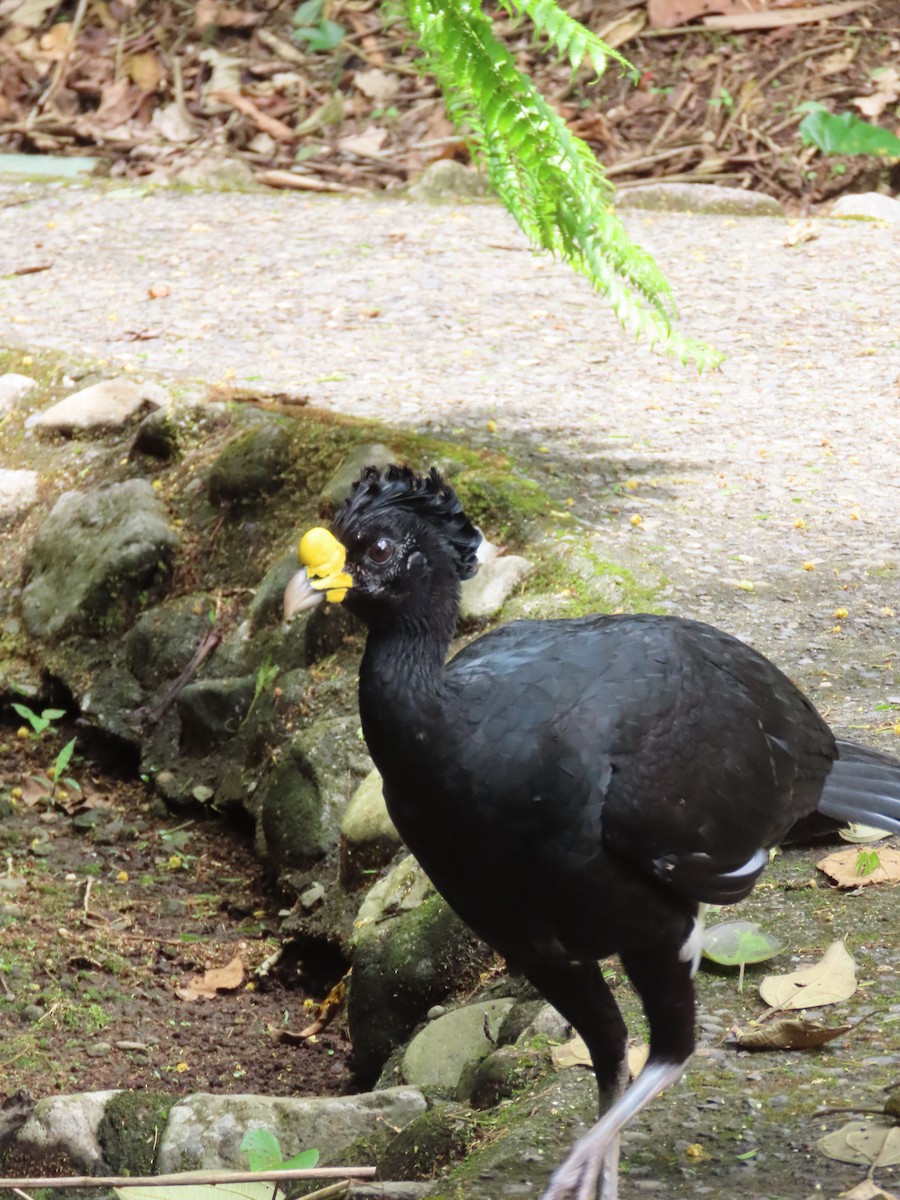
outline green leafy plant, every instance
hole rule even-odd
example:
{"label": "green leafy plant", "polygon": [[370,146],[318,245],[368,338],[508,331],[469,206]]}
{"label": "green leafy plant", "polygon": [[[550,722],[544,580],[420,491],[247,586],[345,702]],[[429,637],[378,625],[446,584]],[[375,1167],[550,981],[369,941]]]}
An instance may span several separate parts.
{"label": "green leafy plant", "polygon": [[295,27],[292,34],[294,40],[304,43],[307,49],[320,52],[332,50],[343,40],[346,31],[340,24],[325,18],[324,13],[326,0],[304,0],[295,11],[292,20]]}
{"label": "green leafy plant", "polygon": [[855,871],[858,877],[864,877],[871,874],[882,865],[877,851],[864,849],[860,849],[855,860]]}
{"label": "green leafy plant", "polygon": [[254,695],[246,714],[245,720],[249,717],[261,695],[272,685],[280,672],[280,668],[268,659],[258,667],[255,676],[255,686]]}
{"label": "green leafy plant", "polygon": [[[73,777],[63,775],[68,767],[73,755],[77,739],[73,737],[70,741],[66,743],[58,753],[54,762],[46,773],[37,773],[30,777],[43,792],[43,796],[38,798],[54,801],[68,800],[68,793],[80,794],[82,790],[80,784]],[[62,785],[68,790],[66,794],[62,793]]]}
{"label": "green leafy plant", "polygon": [[165,865],[171,870],[190,870],[190,864],[195,861],[197,856],[186,852],[192,835],[190,828],[192,822],[188,822],[184,825],[159,832],[160,841],[170,854]]}
{"label": "green leafy plant", "polygon": [[291,1170],[311,1170],[317,1165],[319,1158],[319,1151],[314,1149],[304,1150],[286,1160],[283,1159],[279,1142],[276,1136],[268,1130],[263,1128],[247,1130],[239,1148],[246,1154],[251,1171]]}
{"label": "green leafy plant", "polygon": [[[511,53],[497,37],[478,0],[407,0],[406,14],[424,56],[423,66],[434,74],[444,94],[449,114],[466,138],[500,197],[533,244],[562,258],[607,298],[622,326],[702,369],[717,365],[722,358],[708,346],[685,339],[675,330],[676,310],[669,286],[651,257],[631,241],[612,208],[614,190],[589,146],[575,135],[529,79],[520,72]],[[625,58],[557,6],[556,0],[501,0],[507,11],[516,17],[527,16],[552,50],[576,69],[587,62],[599,77],[610,58],[635,79],[636,71]]]}
{"label": "green leafy plant", "polygon": [[806,113],[798,128],[804,145],[814,145],[825,155],[871,155],[883,157],[900,157],[900,139],[888,130],[865,121],[848,112],[833,115],[818,102],[808,101],[800,105],[797,111]]}
{"label": "green leafy plant", "polygon": [[738,990],[743,991],[744,970],[746,965],[765,961],[778,955],[785,949],[787,943],[782,939],[770,933],[754,922],[741,920],[724,922],[706,928],[703,935],[702,948],[702,957],[719,965],[739,968]]}
{"label": "green leafy plant", "polygon": [[46,709],[39,715],[26,705],[14,702],[11,706],[20,717],[28,722],[36,736],[42,735],[50,726],[54,722],[65,716],[65,711],[56,709]]}

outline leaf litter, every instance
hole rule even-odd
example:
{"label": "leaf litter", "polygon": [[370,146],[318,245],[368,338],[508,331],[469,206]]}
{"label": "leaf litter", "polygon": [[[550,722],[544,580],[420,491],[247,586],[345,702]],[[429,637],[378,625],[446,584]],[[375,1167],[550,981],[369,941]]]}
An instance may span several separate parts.
{"label": "leaf litter", "polygon": [[856,965],[842,941],[835,941],[828,948],[819,962],[784,975],[771,975],[764,978],[759,987],[761,997],[771,1008],[779,1010],[798,1010],[840,1003],[850,998],[857,989]]}

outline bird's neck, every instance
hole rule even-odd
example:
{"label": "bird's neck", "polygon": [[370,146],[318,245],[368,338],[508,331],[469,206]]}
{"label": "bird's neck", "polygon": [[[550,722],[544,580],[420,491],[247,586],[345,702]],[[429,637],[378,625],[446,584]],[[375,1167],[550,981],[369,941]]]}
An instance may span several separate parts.
{"label": "bird's neck", "polygon": [[456,623],[456,605],[450,610],[434,609],[418,618],[411,614],[385,627],[370,627],[360,671],[359,693],[361,718],[366,739],[376,764],[384,753],[393,763],[411,765],[411,758],[419,758],[417,748],[431,741],[422,734],[435,729],[444,700],[444,665]]}

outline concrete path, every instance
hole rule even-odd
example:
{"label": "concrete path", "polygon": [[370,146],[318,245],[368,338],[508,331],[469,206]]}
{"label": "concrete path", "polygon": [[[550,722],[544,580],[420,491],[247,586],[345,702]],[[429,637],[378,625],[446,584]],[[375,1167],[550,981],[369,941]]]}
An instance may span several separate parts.
{"label": "concrete path", "polygon": [[[467,436],[513,453],[523,469],[541,479],[602,542],[606,558],[645,561],[671,581],[664,598],[678,611],[709,618],[755,641],[836,709],[844,722],[869,717],[900,691],[888,666],[900,652],[897,523],[900,509],[900,237],[896,226],[867,222],[630,213],[626,223],[668,275],[681,308],[683,329],[728,353],[724,369],[705,378],[623,338],[606,307],[568,268],[530,253],[512,220],[498,205],[431,207],[404,201],[310,198],[287,194],[190,194],[0,183],[0,343],[59,349],[165,379],[245,384],[291,393],[336,410]],[[871,696],[858,702],[856,688],[870,684]]]}

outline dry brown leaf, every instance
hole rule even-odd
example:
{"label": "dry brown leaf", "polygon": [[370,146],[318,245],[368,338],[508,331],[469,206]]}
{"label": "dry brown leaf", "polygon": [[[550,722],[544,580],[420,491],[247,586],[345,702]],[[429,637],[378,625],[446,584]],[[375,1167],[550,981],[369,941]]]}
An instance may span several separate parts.
{"label": "dry brown leaf", "polygon": [[228,28],[249,28],[259,24],[265,20],[266,13],[246,12],[228,5],[217,3],[217,0],[198,0],[195,9],[194,18],[195,28],[201,32],[211,27]]}
{"label": "dry brown leaf", "polygon": [[21,2],[3,6],[2,15],[9,18],[12,24],[29,29],[36,29],[42,24],[47,13],[56,6],[56,0],[21,0]]}
{"label": "dry brown leaf", "polygon": [[144,98],[144,92],[133,84],[128,77],[124,76],[102,88],[100,104],[91,121],[107,130],[114,128],[130,120],[137,112]]}
{"label": "dry brown leaf", "polygon": [[577,1066],[592,1066],[591,1058],[584,1040],[579,1035],[575,1035],[569,1042],[551,1047],[551,1057],[554,1067],[561,1069]]}
{"label": "dry brown leaf", "polygon": [[50,789],[46,782],[39,782],[35,777],[28,777],[23,781],[20,802],[28,808],[50,799]]}
{"label": "dry brown leaf", "polygon": [[401,84],[400,78],[396,75],[389,74],[376,67],[356,72],[353,77],[353,85],[370,99],[381,105],[387,104],[396,96]]}
{"label": "dry brown leaf", "polygon": [[185,986],[176,988],[175,993],[180,999],[191,1002],[200,999],[214,999],[219,991],[233,991],[244,982],[244,967],[240,955],[236,955],[228,964],[220,968],[210,968],[201,975],[194,976]]}
{"label": "dry brown leaf", "polygon": [[649,1057],[649,1043],[638,1043],[628,1047],[626,1059],[629,1071],[632,1077],[638,1076],[643,1069]]}
{"label": "dry brown leaf", "polygon": [[361,156],[377,156],[382,149],[387,138],[387,130],[374,125],[367,128],[360,133],[341,138],[338,143],[342,152],[355,154]]}
{"label": "dry brown leaf", "polygon": [[845,0],[845,2],[819,5],[815,7],[791,8],[778,11],[736,12],[729,15],[703,17],[703,24],[709,28],[736,31],[776,28],[832,20],[851,13],[861,8],[870,6],[875,0]]}
{"label": "dry brown leaf", "polygon": [[900,1127],[868,1121],[854,1120],[818,1140],[817,1148],[828,1157],[838,1161],[869,1167],[873,1169],[884,1167],[900,1165]]}
{"label": "dry brown leaf", "polygon": [[70,48],[71,22],[58,22],[39,38],[40,49],[52,58],[58,59],[64,56]]}
{"label": "dry brown leaf", "polygon": [[856,97],[851,102],[865,115],[873,120],[877,120],[888,105],[894,104],[900,97],[900,72],[894,67],[888,67],[881,70],[875,80],[876,90],[872,95]]}
{"label": "dry brown leaf", "polygon": [[785,1010],[791,1009],[796,1010],[839,1003],[853,995],[857,987],[855,963],[842,941],[836,941],[830,945],[823,957],[818,963],[784,975],[773,975],[765,977],[760,985],[760,993],[766,1004],[773,1008]]}
{"label": "dry brown leaf", "polygon": [[888,847],[877,849],[877,854],[880,864],[867,874],[858,874],[856,866],[860,851],[853,848],[831,854],[822,859],[815,865],[840,887],[854,889],[880,883],[893,883],[900,882],[900,851]]}
{"label": "dry brown leaf", "polygon": [[647,23],[649,13],[641,7],[625,11],[606,24],[599,32],[601,39],[613,48],[617,48],[625,44],[642,32]]}
{"label": "dry brown leaf", "polygon": [[754,1030],[734,1030],[736,1043],[743,1049],[760,1050],[778,1049],[783,1050],[809,1049],[822,1045],[847,1032],[853,1027],[848,1024],[832,1027],[826,1027],[817,1022],[799,1018],[786,1018],[762,1025]]}
{"label": "dry brown leaf", "polygon": [[[651,28],[670,28],[678,26],[710,13],[730,14],[737,13],[752,13],[790,5],[794,0],[648,0],[647,9]],[[600,36],[606,37],[601,31]]]}
{"label": "dry brown leaf", "polygon": [[161,62],[155,53],[150,51],[136,54],[125,60],[125,71],[134,83],[140,88],[148,92],[155,92],[163,79],[164,71]]}
{"label": "dry brown leaf", "polygon": [[866,1178],[850,1190],[840,1193],[841,1200],[900,1200],[895,1193],[885,1191],[870,1178]]}

